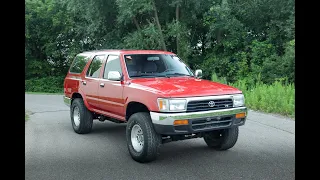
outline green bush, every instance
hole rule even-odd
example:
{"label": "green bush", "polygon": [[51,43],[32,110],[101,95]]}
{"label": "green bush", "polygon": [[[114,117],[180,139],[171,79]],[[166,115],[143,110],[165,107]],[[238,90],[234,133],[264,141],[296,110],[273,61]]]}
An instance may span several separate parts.
{"label": "green bush", "polygon": [[283,114],[284,115],[294,116],[295,114],[295,90],[293,85],[291,84],[283,85],[281,82],[277,81],[270,85],[260,84],[251,90],[246,92],[245,94],[247,103],[249,108],[266,112]]}
{"label": "green bush", "polygon": [[25,91],[28,92],[36,92],[55,93],[63,93],[63,88],[64,76],[60,76],[58,77],[51,77],[39,78],[35,78],[27,80],[25,80]]}
{"label": "green bush", "polygon": [[224,57],[221,56],[221,57],[213,55],[210,55],[209,58],[204,60],[200,66],[200,67],[203,71],[203,78],[206,79],[210,80],[212,74],[214,73],[221,77],[223,75],[226,79],[229,82],[234,82],[238,72],[237,68],[238,68],[236,63],[232,61],[232,58],[228,56]]}
{"label": "green bush", "polygon": [[[288,82],[293,83],[295,82],[295,39],[287,42],[284,47],[284,51],[282,54],[276,51],[275,47],[268,41],[259,41],[255,40],[251,42],[249,46],[245,49],[240,49],[239,51],[221,54],[213,53],[207,55],[204,60],[200,63],[200,67],[203,71],[203,79],[210,79],[213,73],[217,74],[219,77],[223,77],[230,83],[236,83],[240,79],[247,79],[249,84],[256,83],[257,81],[261,81],[265,84],[271,84],[281,77],[281,79],[285,78]],[[256,76],[256,74],[260,74],[260,77]]]}
{"label": "green bush", "polygon": [[[225,78],[221,78],[217,77],[214,73],[212,76],[212,81],[220,82],[226,84],[228,84],[241,90],[245,97],[245,102],[247,107],[254,110],[258,110],[269,113],[275,113],[293,117],[295,116],[295,88],[293,84],[285,82],[283,82],[283,79],[278,80],[271,84],[270,85],[262,83],[261,81],[257,81],[253,84],[252,78],[246,78],[239,80],[234,83],[226,83]],[[259,74],[258,77],[259,80]]]}
{"label": "green bush", "polygon": [[225,77],[220,78],[215,74],[217,73],[213,73],[211,77],[211,80],[215,82],[218,82],[223,84],[227,84],[227,81]]}

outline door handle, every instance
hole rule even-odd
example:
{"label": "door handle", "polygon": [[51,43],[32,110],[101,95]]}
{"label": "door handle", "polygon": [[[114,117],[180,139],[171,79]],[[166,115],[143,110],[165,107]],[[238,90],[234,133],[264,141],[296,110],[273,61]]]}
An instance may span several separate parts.
{"label": "door handle", "polygon": [[104,87],[105,84],[104,83],[100,83],[100,87]]}
{"label": "door handle", "polygon": [[86,85],[86,81],[82,80],[82,84],[85,85]]}

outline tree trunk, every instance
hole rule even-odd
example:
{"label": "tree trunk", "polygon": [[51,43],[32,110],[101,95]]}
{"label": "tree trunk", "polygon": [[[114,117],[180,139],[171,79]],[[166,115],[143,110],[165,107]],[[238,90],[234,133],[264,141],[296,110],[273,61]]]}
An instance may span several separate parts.
{"label": "tree trunk", "polygon": [[206,36],[204,32],[201,38],[201,44],[202,42],[201,49],[201,54],[204,58],[205,56],[206,50],[205,49],[206,43],[205,45],[206,41]]}
{"label": "tree trunk", "polygon": [[[180,35],[180,31],[179,31],[176,36],[176,42],[177,54],[180,55],[180,50],[179,41]],[[180,5],[178,3],[176,6],[176,22],[178,25],[179,21],[179,9]]]}
{"label": "tree trunk", "polygon": [[220,44],[221,40],[222,36],[221,38],[222,34],[222,30],[220,29],[218,29],[217,36],[217,44]]}
{"label": "tree trunk", "polygon": [[160,33],[160,37],[161,45],[163,50],[167,51],[164,39],[163,34],[159,20],[157,10],[155,4],[155,0],[153,0],[153,5],[155,20],[158,27]]}
{"label": "tree trunk", "polygon": [[135,16],[133,16],[132,19],[138,30],[139,32],[141,30],[140,26]]}

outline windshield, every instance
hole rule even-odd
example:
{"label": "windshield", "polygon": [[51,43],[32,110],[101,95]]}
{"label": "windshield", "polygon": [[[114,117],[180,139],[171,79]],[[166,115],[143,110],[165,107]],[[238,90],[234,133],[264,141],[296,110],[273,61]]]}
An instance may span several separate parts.
{"label": "windshield", "polygon": [[127,68],[129,75],[130,78],[137,78],[141,77],[145,78],[152,77],[162,77],[185,76],[194,76],[193,73],[188,66],[185,65],[176,55],[166,54],[136,54],[132,55],[125,55],[124,57]]}

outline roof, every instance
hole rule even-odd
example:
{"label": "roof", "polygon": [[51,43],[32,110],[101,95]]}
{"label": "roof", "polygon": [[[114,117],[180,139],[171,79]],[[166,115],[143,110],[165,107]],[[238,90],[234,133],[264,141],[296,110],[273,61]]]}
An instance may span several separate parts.
{"label": "roof", "polygon": [[118,54],[122,53],[120,54],[175,54],[173,53],[168,51],[158,50],[142,50],[126,49],[100,49],[102,50],[97,50],[87,51],[80,54],[94,54],[106,52],[110,52]]}

